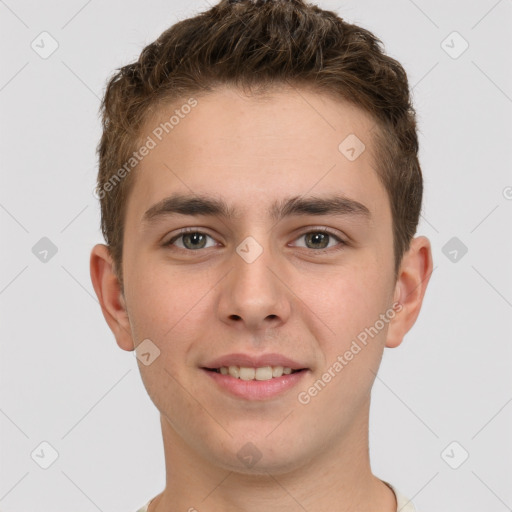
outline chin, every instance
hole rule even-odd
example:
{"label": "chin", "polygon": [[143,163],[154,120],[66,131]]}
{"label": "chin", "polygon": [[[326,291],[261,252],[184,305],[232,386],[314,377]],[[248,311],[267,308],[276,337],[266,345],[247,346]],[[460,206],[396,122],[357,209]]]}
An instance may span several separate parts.
{"label": "chin", "polygon": [[[250,440],[246,438],[233,442],[232,448],[224,447],[223,452],[213,454],[214,463],[226,470],[241,474],[254,476],[259,475],[268,477],[268,474],[276,475],[290,473],[308,464],[311,458],[304,451],[304,446],[302,446],[300,452],[297,443],[292,442],[288,448],[281,440],[272,440],[264,438]],[[291,440],[293,436],[287,437]]]}

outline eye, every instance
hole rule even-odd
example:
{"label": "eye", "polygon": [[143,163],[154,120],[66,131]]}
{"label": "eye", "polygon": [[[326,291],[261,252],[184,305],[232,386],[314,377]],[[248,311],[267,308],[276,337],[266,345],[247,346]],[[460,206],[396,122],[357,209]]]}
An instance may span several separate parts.
{"label": "eye", "polygon": [[327,251],[335,246],[337,251],[347,244],[338,236],[326,229],[320,228],[305,233],[296,239],[297,240],[304,239],[305,246],[298,245],[299,247],[303,247],[321,252]]}
{"label": "eye", "polygon": [[[338,250],[343,248],[346,244],[339,236],[324,228],[320,228],[306,232],[298,237],[296,241],[304,240],[304,245],[294,244],[296,246],[314,250],[314,252],[328,252],[331,250]],[[166,247],[174,246],[184,250],[193,251],[214,247],[218,244],[211,236],[206,233],[193,228],[189,228],[180,232],[163,245]],[[207,239],[211,240],[210,244]]]}
{"label": "eye", "polygon": [[[170,246],[174,245],[182,249],[187,250],[193,250],[202,249],[215,246],[216,244],[213,238],[209,235],[203,232],[196,230],[191,229],[183,231],[169,240],[169,241],[164,244],[166,246]],[[214,243],[210,245],[207,245],[207,239],[210,238]]]}

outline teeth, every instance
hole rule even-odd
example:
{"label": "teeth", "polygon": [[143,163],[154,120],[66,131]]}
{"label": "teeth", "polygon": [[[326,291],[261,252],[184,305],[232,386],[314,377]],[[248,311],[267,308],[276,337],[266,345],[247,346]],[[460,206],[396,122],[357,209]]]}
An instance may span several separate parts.
{"label": "teeth", "polygon": [[240,376],[240,368],[237,366],[229,366],[228,371],[229,375],[233,376],[231,377],[239,378]]}
{"label": "teeth", "polygon": [[261,367],[256,369],[255,374],[255,379],[261,381],[265,380],[269,380],[274,377],[273,376],[273,372],[272,367],[268,366],[264,367]]}
{"label": "teeth", "polygon": [[241,380],[254,380],[256,372],[254,368],[252,368],[240,367],[239,372],[239,376]]}
{"label": "teeth", "polygon": [[229,375],[235,378],[239,378],[246,381],[253,380],[263,381],[281,377],[283,375],[288,375],[292,373],[292,369],[288,367],[278,366],[268,366],[256,368],[233,366],[223,367],[216,370],[223,375]]}
{"label": "teeth", "polygon": [[272,370],[272,376],[275,377],[281,377],[283,373],[284,368],[281,366],[274,366]]}

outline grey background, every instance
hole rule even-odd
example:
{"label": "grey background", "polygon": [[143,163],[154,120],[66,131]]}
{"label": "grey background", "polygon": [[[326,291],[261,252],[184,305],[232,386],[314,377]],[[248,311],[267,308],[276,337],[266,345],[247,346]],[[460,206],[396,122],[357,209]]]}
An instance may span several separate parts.
{"label": "grey background", "polygon": [[[101,240],[98,202],[93,196],[96,167],[95,148],[101,133],[97,110],[107,78],[115,68],[134,60],[143,48],[171,24],[208,7],[207,1],[30,1],[0,0],[0,65],[1,155],[0,221],[2,236],[0,291],[1,322],[0,393],[0,509],[4,512],[94,511],[133,512],[164,488],[164,461],[158,413],[144,390],[134,355],[119,349],[101,314],[89,277],[89,249]],[[409,75],[418,114],[422,163],[425,180],[425,204],[419,231],[432,241],[435,268],[419,320],[400,347],[386,350],[373,393],[370,446],[374,473],[401,489],[424,512],[512,511],[512,379],[511,364],[512,262],[511,225],[512,201],[511,146],[512,76],[510,63],[512,0],[451,1],[395,0],[323,1],[319,5],[371,30],[383,40],[388,53],[402,62]],[[59,43],[57,50],[44,60],[30,45],[42,46],[40,33],[45,30]],[[47,237],[58,251],[44,262],[37,257],[48,246]],[[51,447],[58,452],[58,458],[47,470],[39,466],[50,461]],[[457,470],[449,466],[459,463],[466,450],[470,456]],[[470,46],[456,58],[465,43],[452,32],[457,31]],[[461,242],[468,248],[462,257]]]}

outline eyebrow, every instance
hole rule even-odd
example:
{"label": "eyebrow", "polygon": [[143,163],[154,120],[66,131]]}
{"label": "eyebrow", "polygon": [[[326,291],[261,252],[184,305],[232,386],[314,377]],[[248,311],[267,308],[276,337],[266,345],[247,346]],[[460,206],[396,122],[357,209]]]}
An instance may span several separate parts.
{"label": "eyebrow", "polygon": [[[351,215],[360,216],[370,219],[371,214],[368,208],[360,202],[341,195],[330,195],[325,197],[308,197],[296,196],[287,198],[283,200],[274,202],[269,209],[269,216],[275,223],[286,217],[302,215]],[[214,216],[229,219],[237,218],[238,214],[236,209],[228,206],[224,200],[217,198],[193,195],[175,194],[160,201],[148,209],[144,214],[142,220],[143,224],[151,224],[160,218],[175,215],[202,216]]]}

